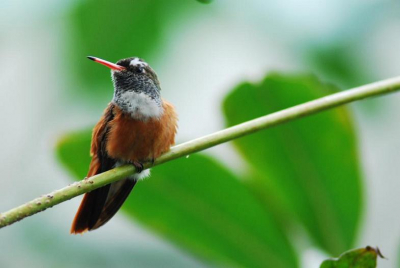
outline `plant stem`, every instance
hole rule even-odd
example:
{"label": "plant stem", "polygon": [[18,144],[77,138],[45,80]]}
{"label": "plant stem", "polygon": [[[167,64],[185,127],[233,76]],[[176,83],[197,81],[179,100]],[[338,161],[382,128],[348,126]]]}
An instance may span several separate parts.
{"label": "plant stem", "polygon": [[[174,159],[194,153],[214,146],[252,133],[303,117],[323,111],[334,107],[372,96],[381,95],[395,91],[400,90],[400,77],[396,77],[334,94],[311,101],[286,109],[231,127],[197,139],[175,146],[168,152],[164,154],[155,161],[154,166],[170,161]],[[82,194],[127,177],[135,173],[135,168],[131,165],[126,165],[108,171],[72,184],[64,188],[55,191],[47,195],[35,199],[18,207],[12,209],[4,213],[0,214],[0,228],[6,226],[65,201]],[[151,164],[147,164],[143,166],[148,169]]]}

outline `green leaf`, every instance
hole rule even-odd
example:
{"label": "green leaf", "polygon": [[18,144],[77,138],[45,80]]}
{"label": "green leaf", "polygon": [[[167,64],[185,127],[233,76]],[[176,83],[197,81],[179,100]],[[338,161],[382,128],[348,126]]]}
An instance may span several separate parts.
{"label": "green leaf", "polygon": [[368,246],[365,248],[357,249],[349,251],[344,253],[337,259],[332,259],[326,260],[321,264],[320,268],[375,268],[377,265],[377,257],[379,256],[384,259],[378,248],[373,248]]}
{"label": "green leaf", "polygon": [[60,138],[56,146],[56,155],[59,161],[76,179],[81,180],[86,176],[91,159],[89,152],[90,152],[91,136],[91,130],[87,130],[70,133]]}
{"label": "green leaf", "polygon": [[185,1],[175,0],[161,1],[157,0],[103,1],[88,0],[80,1],[67,16],[70,27],[67,38],[67,64],[74,77],[78,78],[82,85],[78,87],[71,87],[77,91],[82,99],[83,93],[87,93],[92,100],[102,96],[106,97],[112,94],[109,70],[103,66],[95,65],[84,57],[91,55],[99,57],[109,61],[114,62],[122,58],[138,56],[151,63],[158,57],[162,56],[162,49],[166,39],[165,32],[175,26],[174,22],[182,20],[182,15],[191,18],[190,14],[198,10],[198,4],[194,1]]}
{"label": "green leaf", "polygon": [[[376,75],[367,68],[365,57],[360,51],[358,41],[349,44],[347,41],[323,46],[311,46],[306,53],[307,61],[311,71],[315,74],[327,81],[334,81],[334,83],[345,88],[351,88],[380,79]],[[370,116],[375,116],[380,107],[380,99],[367,99],[359,104],[364,108],[363,112]],[[362,36],[358,38],[354,40],[362,40]]]}
{"label": "green leaf", "polygon": [[346,42],[344,43],[339,43],[328,46],[320,46],[316,47],[314,46],[309,49],[307,56],[311,66],[313,66],[312,71],[328,79],[348,88],[357,86],[361,84],[365,84],[366,82],[375,80],[370,76],[374,76],[363,66],[365,65],[363,61],[364,55],[360,55],[359,49],[353,49],[360,46],[357,44],[350,44]]}
{"label": "green leaf", "polygon": [[[337,108],[258,133],[234,141],[235,146],[248,162],[251,169],[249,176],[250,183],[268,208],[272,209],[277,217],[286,225],[292,225],[294,219],[298,219],[319,246],[332,254],[338,254],[351,247],[355,238],[361,211],[361,183],[355,136],[349,113],[345,108]],[[337,90],[331,86],[323,84],[311,76],[285,76],[274,74],[268,76],[259,84],[243,83],[227,96],[223,106],[228,127],[233,125],[333,93]]]}
{"label": "green leaf", "polygon": [[212,0],[196,0],[198,1],[205,4],[208,4],[214,1]]}
{"label": "green leaf", "polygon": [[[233,174],[215,160],[203,155],[196,154],[189,157],[172,161],[154,168],[150,179],[139,182],[122,208],[125,213],[139,221],[148,228],[171,241],[186,250],[212,263],[224,266],[267,267],[298,267],[296,254],[282,231],[278,226],[270,213],[266,211],[246,186]],[[70,134],[63,137],[57,147],[57,154],[60,161],[74,174],[76,179],[82,179],[86,174],[82,172],[89,166],[89,160],[86,156],[89,148],[90,133],[86,132]]]}

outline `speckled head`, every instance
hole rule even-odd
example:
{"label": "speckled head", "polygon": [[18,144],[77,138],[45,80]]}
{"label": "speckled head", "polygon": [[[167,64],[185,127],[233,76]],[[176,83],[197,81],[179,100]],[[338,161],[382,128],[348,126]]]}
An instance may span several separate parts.
{"label": "speckled head", "polygon": [[134,57],[119,60],[116,64],[108,62],[98,58],[92,57],[88,57],[89,59],[109,67],[112,71],[112,78],[114,85],[114,96],[112,101],[124,112],[130,114],[133,118],[141,120],[146,120],[150,118],[160,118],[163,113],[162,100],[160,94],[160,84],[156,74],[150,66],[140,58]]}

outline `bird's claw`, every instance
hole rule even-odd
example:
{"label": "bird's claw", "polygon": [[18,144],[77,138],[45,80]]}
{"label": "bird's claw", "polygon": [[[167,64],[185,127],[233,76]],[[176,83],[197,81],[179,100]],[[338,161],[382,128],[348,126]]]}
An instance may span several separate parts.
{"label": "bird's claw", "polygon": [[142,163],[138,162],[134,162],[132,163],[138,173],[141,173],[143,171],[144,167]]}

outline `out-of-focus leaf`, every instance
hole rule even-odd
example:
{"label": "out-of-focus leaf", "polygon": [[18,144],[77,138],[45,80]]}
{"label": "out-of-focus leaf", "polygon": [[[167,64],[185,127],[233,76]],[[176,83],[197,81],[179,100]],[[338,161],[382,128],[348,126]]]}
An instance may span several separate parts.
{"label": "out-of-focus leaf", "polygon": [[[241,182],[231,173],[213,159],[196,154],[187,158],[179,159],[154,168],[151,179],[139,182],[122,208],[124,212],[154,231],[190,252],[213,263],[225,266],[264,267],[298,267],[297,258],[289,242],[272,217],[262,206],[245,185]],[[90,137],[88,131],[65,136],[61,140],[57,148],[59,160],[79,179],[85,176],[89,161],[87,157]]]}
{"label": "out-of-focus leaf", "polygon": [[[362,201],[359,166],[354,132],[348,111],[344,108],[339,108],[311,116],[233,141],[235,145],[248,162],[253,172],[249,177],[251,183],[255,190],[265,202],[266,206],[272,209],[283,222],[290,225],[296,217],[301,222],[317,244],[319,246],[332,254],[336,255],[351,247],[355,238],[360,215]],[[283,76],[275,74],[268,76],[259,84],[244,83],[237,87],[226,99],[223,106],[227,123],[230,126],[335,92],[335,88],[321,83],[315,78],[310,76]]]}
{"label": "out-of-focus leaf", "polygon": [[363,66],[361,60],[363,57],[358,51],[353,49],[359,45],[355,45],[343,43],[327,47],[312,47],[307,55],[311,65],[315,67],[311,70],[316,74],[324,77],[329,80],[338,82],[343,86],[349,88],[364,84],[373,80],[368,72]]}
{"label": "out-of-focus leaf", "polygon": [[80,180],[84,178],[87,174],[89,165],[91,160],[90,153],[91,133],[90,129],[84,131],[74,132],[64,136],[59,140],[56,147],[56,151],[57,157],[60,163],[76,178]]}
{"label": "out-of-focus leaf", "polygon": [[70,22],[69,24],[67,53],[68,57],[66,57],[69,68],[84,86],[75,88],[81,97],[85,93],[89,93],[92,99],[103,95],[108,96],[112,94],[110,80],[105,67],[100,65],[96,66],[84,58],[90,55],[99,57],[114,62],[122,58],[138,56],[151,63],[158,57],[162,55],[162,45],[166,40],[166,30],[185,18],[185,24],[191,13],[201,9],[196,1],[167,0],[163,1],[156,0],[104,1],[87,0],[80,1],[68,16]]}
{"label": "out-of-focus leaf", "polygon": [[196,0],[202,3],[208,4],[212,2],[214,0]]}
{"label": "out-of-focus leaf", "polygon": [[320,268],[375,268],[377,265],[377,256],[383,257],[378,248],[373,248],[368,246],[365,248],[357,249],[346,252],[342,254],[339,258],[326,260],[321,264]]}
{"label": "out-of-focus leaf", "polygon": [[[363,40],[362,33],[365,28],[365,23],[361,22],[362,26],[359,30],[356,35],[362,35],[353,40],[339,41],[328,45],[310,46],[305,54],[306,59],[304,60],[307,62],[311,72],[327,81],[331,81],[344,88],[351,88],[378,80],[379,80],[375,73],[371,72],[366,55],[363,54],[363,49],[360,50],[360,40]],[[358,105],[364,107],[363,112],[371,116],[375,116],[380,107],[381,102],[379,98],[365,100]],[[367,16],[369,15],[365,15],[363,16],[369,19],[369,24],[373,19]],[[372,13],[368,10],[365,10],[366,13]],[[359,22],[364,20],[358,18]],[[344,35],[348,35],[350,33],[343,33]],[[355,31],[353,29],[349,31]]]}

